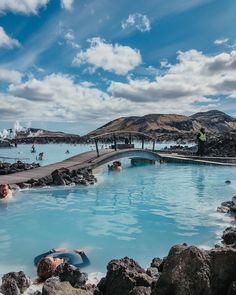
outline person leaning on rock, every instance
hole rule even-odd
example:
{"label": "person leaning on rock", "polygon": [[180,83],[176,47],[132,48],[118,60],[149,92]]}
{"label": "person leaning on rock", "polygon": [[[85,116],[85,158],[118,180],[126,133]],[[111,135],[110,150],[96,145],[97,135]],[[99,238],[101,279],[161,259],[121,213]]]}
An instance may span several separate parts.
{"label": "person leaning on rock", "polygon": [[12,192],[8,184],[1,184],[0,187],[0,199],[2,199],[6,200],[11,198],[12,196]]}
{"label": "person leaning on rock", "polygon": [[[73,253],[65,252],[67,250],[63,249],[59,248],[60,249],[53,249],[45,253],[38,255],[34,260],[34,264],[37,268],[37,274],[39,278],[39,282],[44,281],[50,277],[53,276],[54,272],[58,266],[67,263],[74,266],[75,268],[79,268],[79,269],[86,266],[90,264],[90,262],[88,258],[84,252],[80,250],[74,250],[74,252]],[[79,257],[80,256],[82,260],[82,263]]]}
{"label": "person leaning on rock", "polygon": [[201,128],[200,131],[197,136],[198,144],[198,148],[197,155],[199,156],[203,156],[205,154],[205,150],[206,136],[205,129],[203,128]]}

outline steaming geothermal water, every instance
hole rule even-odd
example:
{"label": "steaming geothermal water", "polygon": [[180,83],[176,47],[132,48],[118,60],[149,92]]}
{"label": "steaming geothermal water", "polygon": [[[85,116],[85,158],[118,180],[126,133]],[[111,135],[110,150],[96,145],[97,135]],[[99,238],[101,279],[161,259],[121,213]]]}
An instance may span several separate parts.
{"label": "steaming geothermal water", "polygon": [[[83,270],[89,273],[94,272],[106,272],[106,264],[112,259],[127,256],[135,259],[144,267],[148,266],[153,257],[166,255],[170,247],[175,244],[184,242],[204,247],[214,246],[214,244],[219,243],[221,231],[233,221],[229,216],[216,212],[216,208],[222,201],[231,199],[235,191],[235,168],[199,165],[169,164],[131,167],[129,159],[122,159],[124,170],[120,173],[107,173],[107,166],[102,167],[98,176],[98,182],[95,186],[83,187],[63,187],[21,191],[16,194],[11,202],[0,207],[0,275],[9,271],[16,271],[23,270],[28,274],[35,278],[33,262],[35,256],[54,247],[66,247],[70,249],[83,248],[91,260],[91,265]],[[225,180],[232,180],[230,185],[225,185]]]}

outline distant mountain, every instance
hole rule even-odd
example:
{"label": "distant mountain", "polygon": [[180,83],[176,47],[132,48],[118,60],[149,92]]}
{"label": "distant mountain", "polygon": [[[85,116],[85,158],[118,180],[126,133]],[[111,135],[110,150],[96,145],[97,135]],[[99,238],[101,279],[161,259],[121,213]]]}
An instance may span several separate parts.
{"label": "distant mountain", "polygon": [[12,139],[11,140],[12,143],[26,143],[30,144],[35,143],[43,143],[41,144],[48,143],[80,143],[82,139],[79,135],[71,134],[66,133],[57,131],[50,131],[42,129],[34,128],[28,128],[24,130],[16,133],[16,137]]}
{"label": "distant mountain", "polygon": [[193,135],[197,133],[201,127],[204,127],[208,133],[215,134],[236,131],[236,119],[222,112],[215,110],[210,111],[197,113],[191,116],[178,115],[174,114],[149,114],[141,117],[137,116],[126,117],[122,117],[114,120],[87,134],[90,137],[116,131],[133,131],[146,133],[153,136],[157,136],[162,134],[173,135],[171,134],[180,135]]}
{"label": "distant mountain", "polygon": [[236,119],[228,115],[223,112],[216,110],[211,110],[213,111],[204,112],[200,112],[190,116],[193,120],[197,120],[199,122],[210,132],[223,132],[236,131]]}
{"label": "distant mountain", "polygon": [[42,129],[34,128],[28,128],[23,131],[17,132],[16,137],[17,139],[26,138],[30,138],[34,137],[41,138],[48,138],[52,137],[55,138],[74,137],[80,137],[79,135],[71,134],[66,133],[57,131],[50,131]]}

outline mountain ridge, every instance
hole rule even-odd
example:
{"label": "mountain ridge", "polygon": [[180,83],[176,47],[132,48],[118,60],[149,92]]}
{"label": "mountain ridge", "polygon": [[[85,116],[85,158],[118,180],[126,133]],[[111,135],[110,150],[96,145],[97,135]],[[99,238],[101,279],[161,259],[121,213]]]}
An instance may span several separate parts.
{"label": "mountain ridge", "polygon": [[148,114],[143,116],[139,116],[121,117],[111,121],[93,131],[88,133],[87,136],[90,137],[100,135],[104,133],[108,133],[118,131],[133,131],[146,133],[152,136],[156,136],[160,134],[177,134],[181,135],[192,134],[196,134],[202,126],[205,128],[207,133],[216,134],[226,133],[231,132],[236,132],[236,119],[221,111],[215,110],[204,112],[199,112],[194,114],[190,116],[181,115],[177,114]]}

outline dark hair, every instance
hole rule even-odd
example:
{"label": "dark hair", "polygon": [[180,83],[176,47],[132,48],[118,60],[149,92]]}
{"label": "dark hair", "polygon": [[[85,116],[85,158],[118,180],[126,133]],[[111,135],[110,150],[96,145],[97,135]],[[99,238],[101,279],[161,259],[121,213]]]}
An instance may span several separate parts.
{"label": "dark hair", "polygon": [[42,281],[44,281],[52,276],[55,269],[56,268],[52,262],[48,257],[45,257],[40,260],[40,261],[37,268],[37,273],[39,277]]}

